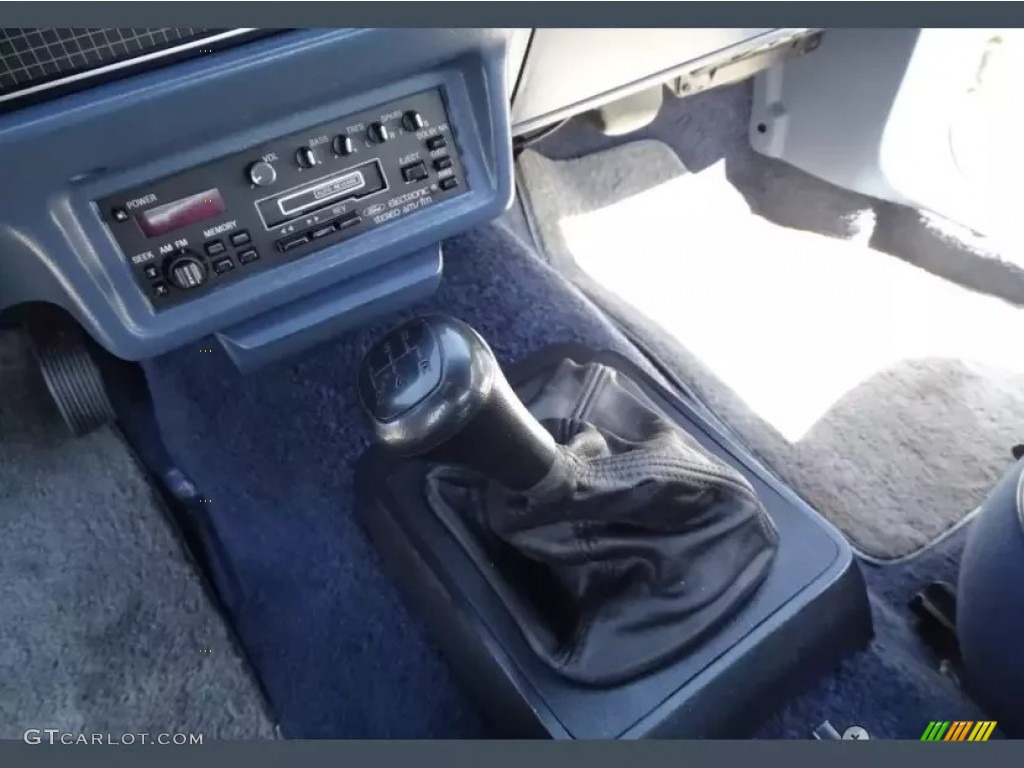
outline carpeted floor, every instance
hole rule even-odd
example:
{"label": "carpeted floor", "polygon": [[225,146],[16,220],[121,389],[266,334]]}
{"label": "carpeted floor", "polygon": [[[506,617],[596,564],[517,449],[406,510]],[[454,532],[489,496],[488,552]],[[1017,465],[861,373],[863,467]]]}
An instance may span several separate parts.
{"label": "carpeted floor", "polygon": [[865,244],[973,289],[1024,305],[1024,262],[1000,252],[992,241],[932,214],[870,198],[837,187],[779,161],[754,152],[748,139],[752,82],[748,81],[712,90],[684,99],[669,99],[654,123],[626,136],[604,137],[586,114],[572,119],[567,125],[532,146],[543,156],[557,160],[570,159],[644,139],[654,139],[670,146],[688,170],[695,174],[723,160],[729,182],[743,195],[753,212],[780,225]]}
{"label": "carpeted floor", "polygon": [[137,464],[116,433],[106,428],[79,439],[70,438],[49,399],[24,338],[17,331],[0,331],[0,739],[20,739],[27,728],[55,728],[74,733],[201,733],[206,738],[272,738],[275,730],[265,711],[262,696]]}
{"label": "carpeted floor", "polygon": [[752,211],[747,198],[728,180],[722,160],[691,175],[668,146],[648,139],[570,160],[552,161],[529,149],[518,160],[529,217],[553,265],[574,279],[650,344],[752,450],[872,558],[893,559],[908,555],[959,524],[1001,477],[1024,412],[1024,363],[1002,339],[1024,329],[1024,312],[1001,300],[977,293],[859,243],[777,225]]}
{"label": "carpeted floor", "polygon": [[[370,439],[356,398],[355,377],[363,351],[399,318],[392,317],[275,367],[242,377],[223,355],[199,352],[210,343],[199,343],[147,363],[146,368],[163,435],[176,462],[211,502],[208,513],[240,590],[224,598],[279,717],[286,737],[426,737],[469,736],[484,733],[475,711],[452,682],[447,669],[380,570],[378,558],[352,514],[352,469]],[[468,321],[490,341],[500,361],[507,364],[553,341],[586,341],[628,352],[628,343],[579,293],[499,229],[485,229],[445,243],[446,275],[437,297],[412,312],[440,311]]]}
{"label": "carpeted floor", "polygon": [[756,738],[810,738],[814,728],[827,720],[841,733],[850,726],[859,725],[867,730],[872,739],[919,739],[929,721],[934,719],[975,721],[989,719],[961,690],[955,679],[939,672],[941,660],[922,643],[912,629],[914,619],[908,607],[909,600],[923,585],[933,581],[956,582],[961,554],[966,540],[967,528],[962,528],[936,545],[899,564],[876,565],[862,564],[871,599],[876,636],[868,650],[846,660],[835,673],[789,703],[758,730]]}
{"label": "carpeted floor", "polygon": [[[394,317],[341,337],[297,359],[242,377],[222,354],[202,354],[203,342],[157,359],[146,366],[164,436],[175,460],[211,501],[209,515],[237,589],[227,590],[228,608],[288,737],[460,737],[486,735],[487,729],[381,571],[378,559],[355,520],[352,505],[352,465],[370,441],[355,398],[354,376],[363,351],[400,317]],[[578,290],[499,224],[472,232],[445,243],[446,273],[441,289],[432,300],[405,315],[436,310],[462,318],[484,333],[503,365],[518,360],[549,343],[572,340],[638,357],[635,349]],[[969,701],[923,657],[897,608],[882,610],[879,640],[841,672],[797,699],[766,726],[763,735],[806,739],[821,720],[862,720],[876,738],[914,738],[935,709],[949,718],[974,711]]]}

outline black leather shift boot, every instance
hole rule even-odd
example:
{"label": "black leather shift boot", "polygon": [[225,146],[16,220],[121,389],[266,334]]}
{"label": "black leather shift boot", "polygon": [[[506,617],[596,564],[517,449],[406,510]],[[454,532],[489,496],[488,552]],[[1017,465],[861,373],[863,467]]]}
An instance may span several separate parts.
{"label": "black leather shift boot", "polygon": [[428,504],[470,553],[534,650],[554,671],[575,682],[605,687],[641,676],[678,657],[724,624],[763,583],[778,547],[775,528],[746,478],[709,455],[696,441],[662,416],[631,381],[607,366],[565,361],[544,379],[518,387],[529,409],[562,446],[556,463],[545,479],[525,492],[513,493],[482,476],[457,467],[435,466],[426,477]]}

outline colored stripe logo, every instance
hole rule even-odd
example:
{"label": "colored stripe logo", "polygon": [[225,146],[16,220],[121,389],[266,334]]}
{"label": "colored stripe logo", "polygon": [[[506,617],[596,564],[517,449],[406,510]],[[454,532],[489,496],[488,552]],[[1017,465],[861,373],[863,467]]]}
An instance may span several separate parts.
{"label": "colored stripe logo", "polygon": [[921,737],[920,741],[987,741],[997,725],[997,721],[930,721]]}

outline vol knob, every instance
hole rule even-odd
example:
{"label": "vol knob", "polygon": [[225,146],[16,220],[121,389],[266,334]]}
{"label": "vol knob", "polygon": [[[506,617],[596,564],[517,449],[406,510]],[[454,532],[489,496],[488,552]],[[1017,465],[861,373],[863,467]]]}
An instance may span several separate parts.
{"label": "vol knob", "polygon": [[248,169],[247,175],[252,184],[262,187],[273,184],[277,175],[274,166],[265,161],[258,161],[251,164]]}
{"label": "vol knob", "polygon": [[195,256],[184,253],[176,257],[172,257],[167,268],[168,277],[174,286],[182,290],[190,290],[203,284],[207,276],[207,270],[203,263]]}
{"label": "vol knob", "polygon": [[370,141],[374,143],[383,143],[389,140],[390,134],[386,125],[381,122],[374,122],[367,128],[367,135]]}

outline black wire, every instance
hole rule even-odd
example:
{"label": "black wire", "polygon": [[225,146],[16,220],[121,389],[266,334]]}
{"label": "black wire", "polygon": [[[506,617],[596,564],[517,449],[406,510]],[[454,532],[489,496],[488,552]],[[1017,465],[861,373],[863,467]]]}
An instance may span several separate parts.
{"label": "black wire", "polygon": [[567,124],[571,118],[568,117],[561,120],[531,132],[513,138],[513,150],[516,155],[529,146],[553,134]]}

